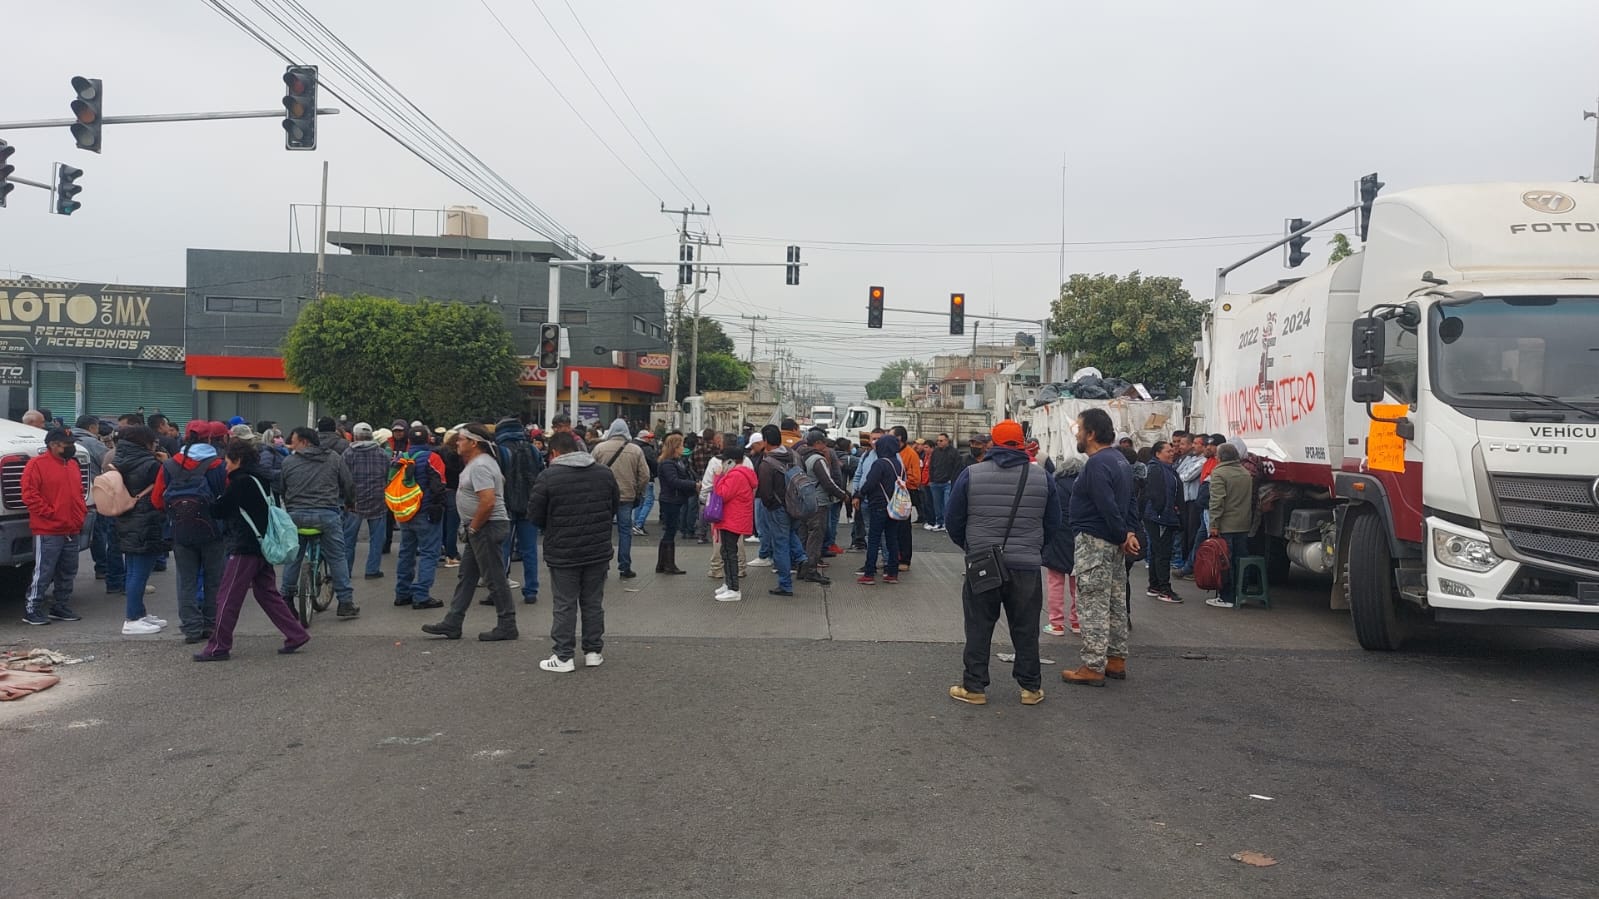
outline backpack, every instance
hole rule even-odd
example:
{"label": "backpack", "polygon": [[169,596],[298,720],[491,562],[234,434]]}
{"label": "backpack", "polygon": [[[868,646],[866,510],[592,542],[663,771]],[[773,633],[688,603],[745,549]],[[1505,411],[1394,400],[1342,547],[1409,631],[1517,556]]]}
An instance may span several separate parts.
{"label": "backpack", "polygon": [[221,537],[221,525],[210,515],[210,505],[216,498],[209,476],[212,470],[223,463],[219,460],[210,460],[210,464],[188,468],[175,461],[168,461],[166,471],[168,476],[163,498],[171,528],[172,541],[177,545],[193,547],[211,542]]}
{"label": "backpack", "polygon": [[897,521],[905,521],[910,519],[912,512],[912,503],[904,477],[897,477],[895,490],[888,505],[888,517]]}
{"label": "backpack", "polygon": [[723,519],[725,512],[725,501],[716,491],[716,487],[726,475],[727,471],[723,470],[714,480],[711,492],[704,506],[701,517],[706,522],[712,524],[719,524]]}
{"label": "backpack", "polygon": [[525,515],[529,506],[531,491],[540,471],[537,453],[525,440],[511,440],[501,445],[501,459],[505,482],[505,493],[504,502],[508,513],[519,516]]}
{"label": "backpack", "polygon": [[384,490],[384,501],[397,522],[407,522],[413,519],[421,509],[423,492],[416,479],[415,462],[412,458],[403,455],[395,458],[390,467],[390,478]]}
{"label": "backpack", "polygon": [[815,478],[806,471],[800,462],[796,461],[783,470],[785,485],[784,508],[788,515],[795,520],[805,519],[816,513],[819,507],[818,488]]}
{"label": "backpack", "polygon": [[1196,552],[1193,568],[1195,584],[1200,590],[1220,590],[1230,569],[1230,559],[1226,540],[1219,537],[1210,537],[1201,542]]}
{"label": "backpack", "polygon": [[298,529],[289,514],[268,495],[258,479],[252,478],[267,505],[268,526],[264,535],[256,526],[250,516],[241,509],[240,514],[256,537],[263,557],[272,565],[284,564],[295,558],[299,552],[299,538]]}
{"label": "backpack", "polygon": [[153,489],[153,484],[136,496],[129,495],[121,472],[113,467],[93,479],[91,487],[91,498],[98,514],[110,517],[118,517],[132,510],[139,500],[148,495]]}

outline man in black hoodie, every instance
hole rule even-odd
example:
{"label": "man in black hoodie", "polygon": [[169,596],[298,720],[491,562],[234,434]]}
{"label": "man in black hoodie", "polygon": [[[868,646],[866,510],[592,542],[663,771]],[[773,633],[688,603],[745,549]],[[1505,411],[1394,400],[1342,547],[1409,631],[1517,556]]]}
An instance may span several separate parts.
{"label": "man in black hoodie", "polygon": [[612,553],[611,535],[621,504],[617,481],[611,469],[577,447],[576,437],[569,431],[558,431],[547,441],[552,461],[534,484],[527,515],[543,530],[545,563],[551,571],[553,655],[540,663],[540,669],[562,674],[574,671],[578,616],[582,618],[582,644],[587,668],[603,664],[602,654],[604,629],[603,591]]}
{"label": "man in black hoodie", "polygon": [[929,490],[932,497],[933,517],[929,530],[946,531],[945,513],[948,497],[954,481],[962,468],[959,450],[952,444],[948,434],[937,434],[934,448],[929,456]]}

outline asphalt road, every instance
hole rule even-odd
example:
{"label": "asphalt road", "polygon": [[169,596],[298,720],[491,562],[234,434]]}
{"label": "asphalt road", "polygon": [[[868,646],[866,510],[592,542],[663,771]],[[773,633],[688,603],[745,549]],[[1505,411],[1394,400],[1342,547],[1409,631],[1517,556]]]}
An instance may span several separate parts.
{"label": "asphalt road", "polygon": [[[25,629],[13,601],[0,604],[0,645],[46,645],[95,660],[65,670],[62,686],[0,709],[9,845],[0,894],[26,896],[330,895],[846,896],[1591,896],[1599,867],[1592,854],[1599,771],[1592,740],[1599,717],[1599,645],[1590,634],[1435,630],[1402,654],[1367,654],[1354,646],[1344,614],[1325,610],[1325,586],[1308,577],[1275,595],[1273,608],[1232,612],[1136,599],[1130,679],[1098,691],[1047,680],[1043,705],[1020,707],[1006,666],[997,663],[988,707],[960,706],[944,694],[958,674],[957,557],[930,542],[900,588],[804,588],[793,601],[765,597],[771,573],[757,572],[744,604],[711,603],[702,547],[679,549],[691,576],[608,583],[611,634],[604,667],[558,676],[539,671],[548,602],[526,609],[517,643],[434,642],[415,630],[428,614],[389,606],[385,581],[361,582],[362,619],[350,624],[318,620],[303,654],[281,658],[258,610],[248,610],[233,662],[196,666],[176,638],[124,639],[113,634],[120,610],[80,579],[82,623]],[[1075,639],[1046,639],[1050,671],[1074,663]],[[1276,858],[1274,867],[1250,867],[1229,857],[1247,849]],[[488,609],[475,609],[468,631],[489,625]]]}

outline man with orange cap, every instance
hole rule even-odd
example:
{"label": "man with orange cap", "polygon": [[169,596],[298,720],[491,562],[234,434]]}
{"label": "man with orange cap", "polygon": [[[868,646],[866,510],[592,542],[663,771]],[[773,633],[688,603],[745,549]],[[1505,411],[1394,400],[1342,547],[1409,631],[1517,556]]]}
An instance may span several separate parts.
{"label": "man with orange cap", "polygon": [[970,575],[962,587],[965,638],[963,682],[948,689],[952,699],[971,704],[985,704],[993,630],[1003,609],[1016,654],[1012,673],[1021,688],[1021,704],[1034,705],[1044,700],[1040,680],[1039,635],[1043,596],[1041,572],[1043,548],[1062,523],[1062,510],[1053,478],[1031,461],[1024,449],[1026,438],[1020,423],[1006,419],[992,428],[992,444],[982,461],[965,468],[956,478],[945,509],[945,527],[950,538],[967,553],[967,560],[987,561],[996,549],[1002,558],[1003,584],[974,591]]}

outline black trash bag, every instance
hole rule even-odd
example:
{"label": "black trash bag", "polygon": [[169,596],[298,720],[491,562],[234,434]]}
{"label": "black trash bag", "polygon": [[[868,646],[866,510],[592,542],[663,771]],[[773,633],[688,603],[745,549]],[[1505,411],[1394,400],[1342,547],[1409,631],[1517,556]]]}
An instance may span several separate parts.
{"label": "black trash bag", "polygon": [[1117,396],[1132,386],[1131,383],[1123,379],[1115,377],[1111,377],[1103,380],[1101,386],[1113,396]]}
{"label": "black trash bag", "polygon": [[1112,398],[1110,394],[1103,386],[1093,385],[1083,385],[1074,388],[1074,395],[1076,398],[1089,399],[1107,399]]}

